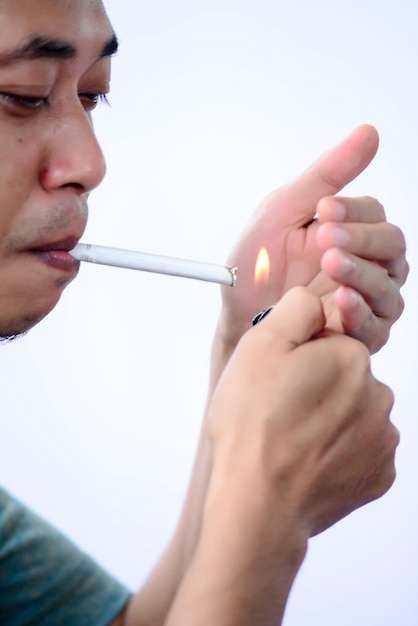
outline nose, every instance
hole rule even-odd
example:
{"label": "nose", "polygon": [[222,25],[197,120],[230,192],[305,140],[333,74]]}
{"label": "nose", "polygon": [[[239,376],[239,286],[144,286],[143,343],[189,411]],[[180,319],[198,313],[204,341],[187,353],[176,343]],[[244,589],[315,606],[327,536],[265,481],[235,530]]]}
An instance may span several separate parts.
{"label": "nose", "polygon": [[71,112],[67,110],[66,115],[58,121],[51,130],[45,157],[40,174],[42,187],[48,191],[71,187],[81,193],[88,193],[101,182],[105,174],[106,169],[104,157],[94,132],[90,115],[80,106],[75,106]]}

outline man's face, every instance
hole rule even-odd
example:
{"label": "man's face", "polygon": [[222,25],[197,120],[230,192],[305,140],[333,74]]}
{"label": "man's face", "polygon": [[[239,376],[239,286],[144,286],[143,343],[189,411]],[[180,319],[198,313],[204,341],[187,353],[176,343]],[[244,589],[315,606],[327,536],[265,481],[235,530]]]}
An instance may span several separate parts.
{"label": "man's face", "polygon": [[105,169],[104,160],[91,126],[91,112],[101,95],[108,92],[110,77],[110,55],[115,51],[116,41],[100,0],[0,0],[0,320],[0,336],[7,336],[24,332],[45,316],[56,304],[65,286],[75,277],[79,264],[67,253],[81,237],[86,225],[88,193],[103,180]]}

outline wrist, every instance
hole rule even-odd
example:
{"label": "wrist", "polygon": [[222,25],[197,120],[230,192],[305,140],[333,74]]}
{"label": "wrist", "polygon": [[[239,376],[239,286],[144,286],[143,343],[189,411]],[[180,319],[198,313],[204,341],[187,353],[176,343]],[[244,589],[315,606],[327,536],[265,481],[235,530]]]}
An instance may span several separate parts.
{"label": "wrist", "polygon": [[264,481],[262,475],[250,468],[251,463],[241,464],[238,472],[231,454],[220,454],[218,449],[214,462],[202,511],[200,532],[190,565],[178,592],[167,623],[170,626],[193,626],[197,623],[204,625],[228,626],[238,623],[243,626],[269,626],[280,624],[291,587],[305,556],[307,547],[307,533],[303,523],[296,514],[293,504],[281,499],[275,488]]}
{"label": "wrist", "polygon": [[199,544],[202,551],[208,550],[220,587],[236,591],[238,598],[244,593],[248,598],[248,610],[264,602],[271,603],[275,614],[280,613],[280,607],[284,609],[287,598],[296,575],[305,557],[307,549],[308,533],[303,522],[300,522],[288,502],[281,501],[277,494],[267,490],[265,486],[244,476],[235,480],[222,473],[218,473],[215,467],[209,487],[203,515],[202,531]]}
{"label": "wrist", "polygon": [[236,321],[232,322],[230,313],[221,312],[215,332],[212,344],[211,357],[210,389],[213,391],[223,371],[234,351],[240,339],[250,327],[250,322],[246,325]]}
{"label": "wrist", "polygon": [[[261,537],[264,544],[269,544],[274,551],[284,546],[289,549],[289,555],[294,554],[300,565],[305,555],[309,532],[309,528],[301,517],[296,498],[292,497],[288,488],[281,493],[275,484],[270,483],[266,478],[263,468],[251,467],[250,459],[245,467],[241,464],[235,466],[233,458],[229,455],[220,462],[219,454],[215,454],[203,512],[203,527],[215,528],[215,523],[219,523],[222,533],[233,532],[238,528],[251,539],[255,547],[259,547],[258,543]],[[286,548],[281,554],[286,555]]]}

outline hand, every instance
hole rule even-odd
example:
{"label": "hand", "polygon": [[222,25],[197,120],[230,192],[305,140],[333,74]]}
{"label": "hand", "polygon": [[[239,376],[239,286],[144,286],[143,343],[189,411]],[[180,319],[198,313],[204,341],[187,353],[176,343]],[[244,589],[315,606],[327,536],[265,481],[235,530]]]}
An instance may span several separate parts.
{"label": "hand", "polygon": [[[383,494],[394,478],[393,455],[398,433],[387,420],[392,400],[391,391],[373,379],[368,368],[368,353],[358,341],[342,335],[342,331],[361,340],[373,352],[385,342],[389,329],[402,310],[400,290],[408,272],[403,237],[398,229],[386,223],[382,207],[373,199],[333,199],[334,195],[366,168],[376,153],[378,142],[377,132],[368,125],[355,130],[345,141],[320,158],[294,182],[272,193],[260,206],[227,262],[239,268],[237,287],[222,289],[223,306],[213,345],[208,403],[192,478],[176,535],[159,569],[167,579],[165,604],[161,599],[161,584],[153,608],[162,619],[172,598],[179,599],[178,584],[193,560],[188,579],[193,583],[210,580],[205,558],[202,579],[197,574],[204,516],[217,474],[221,455],[238,468],[237,483],[245,486],[243,479],[261,449],[254,448],[252,435],[268,435],[274,426],[271,439],[264,439],[272,475],[288,477],[283,497],[270,499],[271,505],[282,507],[290,497],[293,509],[283,508],[307,524],[304,531],[313,535],[363,503]],[[286,334],[280,339],[280,321],[275,310],[259,326],[246,335],[233,353],[240,339],[250,327],[252,317],[298,285],[310,288],[312,301],[293,297],[278,304],[279,312],[285,304],[290,321],[304,311],[297,308],[320,298],[332,335],[308,342],[309,337],[323,327],[322,311],[310,329],[301,322],[301,331],[296,347],[286,344]],[[268,282],[256,285],[254,281],[255,262],[261,247],[267,247],[272,265]],[[229,540],[222,527],[222,537],[217,536],[212,548],[205,552],[212,564],[216,554],[221,562],[214,569],[214,583],[218,588],[220,573],[225,572],[225,553],[219,542]],[[280,590],[273,590],[284,606],[288,589],[283,576]],[[284,531],[282,548],[274,553],[284,555],[289,544],[289,533]],[[248,611],[237,618],[236,623],[260,623],[259,619],[250,620]],[[227,449],[228,437],[238,456],[220,454]],[[273,323],[275,328],[276,354],[269,345]],[[241,435],[246,447],[235,447],[233,437]],[[339,226],[348,236],[348,241],[337,240]],[[248,599],[254,591],[254,575],[248,582]],[[219,614],[207,622],[220,624],[219,615],[226,616],[223,606]],[[355,263],[348,272],[343,270],[346,258]],[[197,606],[199,619],[203,609],[199,591]],[[268,420],[268,406],[274,411],[275,420]],[[244,586],[239,582],[237,593],[242,600]],[[290,569],[295,573],[296,562],[292,555]],[[220,508],[214,505],[215,518],[218,522]],[[231,602],[231,586],[225,585]],[[281,454],[285,466],[277,465]],[[181,624],[187,623],[181,610]],[[270,571],[284,572],[281,566]],[[224,497],[220,504],[226,510]],[[264,541],[263,532],[256,535]],[[245,569],[255,571],[252,564]]]}
{"label": "hand", "polygon": [[[286,291],[296,285],[306,286],[314,293],[323,298],[328,328],[354,336],[363,342],[371,352],[376,351],[386,342],[390,328],[403,309],[403,301],[399,291],[408,273],[404,239],[399,229],[386,222],[383,209],[377,201],[370,198],[349,199],[332,197],[366,168],[377,152],[378,138],[375,128],[366,125],[356,129],[345,140],[321,157],[294,182],[275,191],[263,201],[228,260],[228,264],[239,268],[238,283],[234,289],[222,288],[223,306],[218,333],[227,346],[229,355],[242,334],[249,328],[252,317],[262,309],[281,298]],[[268,250],[271,266],[268,282],[256,284],[253,277],[256,261],[261,246]]]}
{"label": "hand", "polygon": [[268,625],[281,623],[290,589],[305,555],[308,538],[322,531],[358,507],[382,495],[394,481],[394,454],[398,441],[398,432],[388,420],[394,397],[389,389],[374,379],[370,371],[370,358],[367,348],[357,340],[325,329],[326,318],[321,299],[301,286],[288,292],[265,319],[242,337],[224,369],[208,407],[207,424],[213,460],[209,482],[199,520],[199,529],[188,566],[166,621],[169,626],[203,624],[251,624]]}
{"label": "hand", "polygon": [[242,337],[221,376],[208,409],[208,431],[213,451],[213,465],[203,511],[199,537],[166,623],[170,625],[218,624],[268,625],[281,623],[290,589],[305,555],[308,538],[322,531],[358,507],[382,495],[394,480],[394,454],[399,435],[389,420],[393,399],[389,389],[374,379],[370,372],[368,350],[361,342],[341,334],[325,330],[325,314],[321,300],[306,289],[298,287],[289,291],[262,322]]}
{"label": "hand", "polygon": [[321,293],[327,313],[328,327],[357,338],[365,343],[371,353],[378,351],[387,341],[392,324],[398,319],[403,309],[403,300],[399,292],[408,275],[408,265],[405,258],[405,241],[402,233],[397,227],[386,222],[384,209],[375,199],[367,197],[354,199],[327,197],[318,202],[318,227],[316,239],[318,247],[323,253],[320,272],[314,277],[315,291]]}
{"label": "hand", "polygon": [[324,332],[325,316],[321,300],[302,288],[294,288],[287,293],[268,316],[242,338],[224,371],[215,391],[208,415],[210,436],[214,446],[214,463],[213,474],[223,493],[230,491],[227,499],[235,500],[244,498],[249,520],[252,506],[258,511],[265,509],[258,499],[270,496],[277,505],[277,514],[289,518],[310,536],[320,532],[355,509],[385,493],[395,479],[394,454],[398,441],[398,432],[389,420],[393,399],[391,391],[371,376],[368,350],[359,341],[331,331]]}

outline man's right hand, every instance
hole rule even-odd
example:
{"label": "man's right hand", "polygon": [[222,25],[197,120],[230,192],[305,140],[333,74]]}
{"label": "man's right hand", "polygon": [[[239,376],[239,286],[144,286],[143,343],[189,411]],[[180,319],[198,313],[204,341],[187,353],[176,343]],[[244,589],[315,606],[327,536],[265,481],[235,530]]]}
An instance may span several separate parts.
{"label": "man's right hand", "polygon": [[358,507],[384,494],[395,478],[394,455],[399,433],[389,420],[393,399],[391,390],[371,375],[368,350],[359,341],[337,333],[323,332],[325,318],[320,299],[302,288],[295,288],[286,294],[269,315],[259,324],[244,335],[226,368],[215,391],[209,415],[210,434],[214,447],[214,472],[221,476],[225,491],[231,484],[235,499],[242,488],[249,507],[248,488],[279,502],[278,516],[285,506],[295,521],[304,526],[308,537],[320,532]]}
{"label": "man's right hand", "polygon": [[324,530],[357,508],[386,493],[395,478],[394,456],[399,434],[389,419],[393,401],[392,392],[371,375],[368,349],[360,341],[332,331],[325,331],[325,316],[321,299],[302,287],[295,287],[285,295],[268,316],[241,338],[216,387],[208,411],[208,429],[213,448],[213,466],[205,501],[199,538],[188,570],[179,588],[167,622],[169,626],[209,625],[271,626],[280,624],[291,586],[305,555],[308,538]]}

